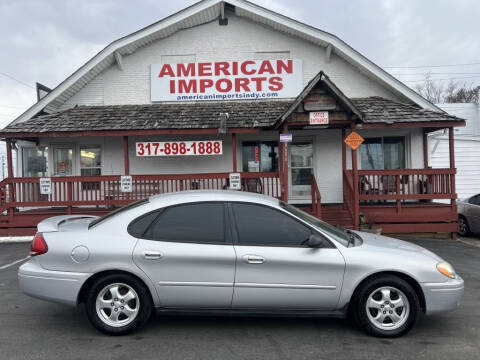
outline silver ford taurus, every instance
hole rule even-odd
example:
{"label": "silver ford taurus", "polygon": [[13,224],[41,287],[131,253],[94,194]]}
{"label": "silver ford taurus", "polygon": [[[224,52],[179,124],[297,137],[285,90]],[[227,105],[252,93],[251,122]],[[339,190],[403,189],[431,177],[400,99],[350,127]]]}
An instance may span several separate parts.
{"label": "silver ford taurus", "polygon": [[433,253],[421,247],[392,238],[336,228],[288,204],[272,198],[248,193],[224,191],[194,191],[155,196],[122,208],[101,218],[76,215],[52,217],[41,222],[31,246],[31,259],[19,268],[19,285],[27,295],[75,306],[84,303],[89,320],[97,329],[110,334],[124,334],[141,326],[150,316],[154,309],[160,312],[186,312],[295,315],[300,316],[350,316],[368,333],[378,336],[398,336],[410,330],[423,313],[432,314],[455,309],[464,289],[464,282],[449,264]]}

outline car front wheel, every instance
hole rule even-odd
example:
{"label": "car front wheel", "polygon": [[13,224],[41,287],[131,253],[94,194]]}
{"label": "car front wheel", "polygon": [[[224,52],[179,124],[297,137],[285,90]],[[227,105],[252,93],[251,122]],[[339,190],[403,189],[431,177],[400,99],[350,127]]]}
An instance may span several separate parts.
{"label": "car front wheel", "polygon": [[467,220],[462,216],[460,216],[458,220],[459,235],[464,236],[468,236],[470,233],[469,226]]}
{"label": "car front wheel", "polygon": [[355,319],[358,325],[371,335],[382,337],[393,337],[402,335],[409,331],[417,322],[421,313],[421,309],[418,297],[415,291],[409,283],[399,277],[391,275],[386,275],[373,278],[369,280],[360,288],[355,300],[355,304],[353,309]]}
{"label": "car front wheel", "polygon": [[122,335],[132,331],[142,325],[149,318],[152,311],[152,306],[150,297],[148,291],[142,283],[134,277],[123,274],[117,275],[109,275],[99,279],[92,285],[88,294],[86,306],[87,314],[88,318],[95,328],[105,333],[115,335]]}

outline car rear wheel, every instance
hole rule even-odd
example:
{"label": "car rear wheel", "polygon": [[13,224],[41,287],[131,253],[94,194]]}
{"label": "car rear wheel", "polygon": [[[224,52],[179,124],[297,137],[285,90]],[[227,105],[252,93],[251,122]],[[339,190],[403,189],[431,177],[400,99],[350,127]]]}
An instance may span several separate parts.
{"label": "car rear wheel", "polygon": [[124,274],[113,274],[98,279],[91,287],[88,294],[86,304],[87,316],[95,328],[105,333],[115,335],[122,335],[132,331],[143,325],[150,316],[152,311],[152,306],[150,296],[144,284],[132,276]]}
{"label": "car rear wheel", "polygon": [[356,296],[353,310],[356,323],[368,333],[375,336],[384,337],[393,337],[402,335],[409,331],[415,325],[419,318],[421,313],[421,309],[418,296],[412,286],[404,280],[396,276],[390,275],[386,275],[373,278],[367,281],[359,290]]}
{"label": "car rear wheel", "polygon": [[470,231],[469,227],[468,222],[463,216],[460,216],[458,220],[458,225],[459,235],[463,236],[467,236],[470,235]]}

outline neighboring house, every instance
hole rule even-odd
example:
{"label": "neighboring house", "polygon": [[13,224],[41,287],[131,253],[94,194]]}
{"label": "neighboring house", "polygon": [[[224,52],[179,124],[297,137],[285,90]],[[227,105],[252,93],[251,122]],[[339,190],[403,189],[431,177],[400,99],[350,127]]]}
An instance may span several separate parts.
{"label": "neighboring house", "polygon": [[[0,137],[6,140],[9,166],[12,170],[12,145],[18,149],[18,178],[12,175],[1,183],[1,211],[9,211],[0,221],[0,233],[9,234],[31,233],[39,220],[53,214],[72,213],[105,214],[114,206],[125,204],[149,195],[181,190],[234,188],[266,194],[297,205],[334,224],[358,228],[360,211],[388,232],[434,231],[457,232],[454,162],[441,169],[429,170],[425,157],[428,132],[448,128],[453,139],[453,127],[465,125],[463,120],[445,113],[333,35],[243,0],[204,0],[158,22],[113,42],[42,98],[0,133]],[[354,151],[344,142],[350,134],[362,136],[366,141]],[[431,202],[437,199],[448,199],[450,204]]]}
{"label": "neighboring house", "polygon": [[[446,103],[437,105],[449,114],[466,119],[466,127],[455,128],[455,161],[457,170],[456,183],[457,194],[459,199],[464,199],[476,194],[480,194],[480,108],[479,104],[469,103]],[[449,165],[449,150],[448,135],[441,131],[431,133],[429,137],[429,149],[430,165],[434,168],[442,168]]]}

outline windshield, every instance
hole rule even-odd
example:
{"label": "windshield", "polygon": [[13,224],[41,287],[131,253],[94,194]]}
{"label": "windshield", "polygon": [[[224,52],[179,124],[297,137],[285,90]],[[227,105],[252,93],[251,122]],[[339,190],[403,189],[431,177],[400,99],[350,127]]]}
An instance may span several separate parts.
{"label": "windshield", "polygon": [[280,200],[280,206],[285,210],[295,216],[305,221],[318,229],[322,232],[325,232],[344,246],[348,247],[350,242],[350,238],[347,232],[341,229],[331,225],[301,210],[296,207],[286,203]]}
{"label": "windshield", "polygon": [[88,227],[89,229],[108,219],[109,219],[123,212],[141,205],[145,204],[149,202],[149,198],[146,198],[139,201],[130,204],[119,208],[107,214],[102,217],[96,219],[91,222],[90,223]]}

